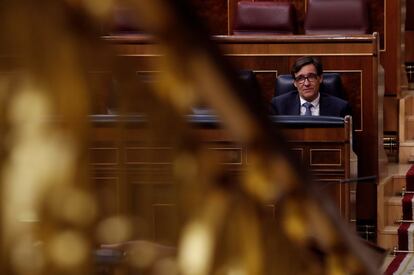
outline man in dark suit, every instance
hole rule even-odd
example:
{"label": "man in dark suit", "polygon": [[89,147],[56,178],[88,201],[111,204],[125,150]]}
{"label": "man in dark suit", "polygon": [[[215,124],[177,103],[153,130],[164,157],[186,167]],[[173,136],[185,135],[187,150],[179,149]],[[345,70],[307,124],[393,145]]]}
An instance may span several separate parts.
{"label": "man in dark suit", "polygon": [[323,70],[321,62],[317,58],[306,56],[298,59],[292,67],[291,72],[294,79],[294,86],[298,89],[273,98],[271,102],[270,112],[274,115],[293,115],[322,116],[334,116],[343,117],[347,115],[351,115],[351,109],[349,103],[344,100],[334,96],[318,92],[323,79]]}

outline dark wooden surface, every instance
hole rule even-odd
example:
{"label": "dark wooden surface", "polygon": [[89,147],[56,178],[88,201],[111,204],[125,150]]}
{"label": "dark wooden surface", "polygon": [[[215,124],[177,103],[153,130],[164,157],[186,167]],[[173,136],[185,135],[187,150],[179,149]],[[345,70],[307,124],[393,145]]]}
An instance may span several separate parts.
{"label": "dark wooden surface", "polygon": [[[398,114],[394,112],[398,107],[396,103],[400,97],[401,89],[401,85],[405,84],[405,77],[401,78],[402,72],[402,63],[404,59],[401,49],[403,35],[401,31],[401,15],[402,1],[398,0],[393,1],[389,0],[367,0],[369,7],[369,13],[371,28],[371,33],[375,32],[378,33],[378,40],[380,48],[380,62],[385,71],[384,92],[388,97],[388,101],[384,108],[384,112],[390,115],[384,125],[384,131],[398,133]],[[189,0],[190,4],[205,26],[210,34],[215,35],[225,35],[230,34],[234,23],[235,9],[236,5],[239,0]],[[303,24],[306,12],[307,0],[272,0],[276,2],[290,2],[294,4],[297,16],[297,26],[299,35],[303,33]],[[411,54],[410,48],[407,43],[407,38],[406,43],[407,55]],[[250,0],[253,1],[262,1],[260,0]]]}
{"label": "dark wooden surface", "polygon": [[[401,58],[401,47],[402,43],[401,36],[402,36],[401,29],[401,0],[391,1],[387,0],[384,4],[386,13],[382,17],[386,24],[384,27],[383,38],[382,36],[383,43],[381,44],[380,63],[384,67],[385,75],[385,94],[389,95],[400,96],[401,74],[401,67],[403,61]],[[381,19],[381,13],[376,16]]]}
{"label": "dark wooden surface", "polygon": [[[137,223],[133,238],[151,240],[160,244],[175,245],[183,217],[180,208],[179,198],[191,190],[182,190],[178,179],[173,177],[173,162],[176,157],[173,153],[177,148],[167,143],[148,143],[146,139],[148,132],[139,120],[130,119],[124,127],[119,127],[116,116],[105,121],[104,115],[99,122],[92,117],[91,147],[90,145],[91,172],[102,210],[100,214],[104,217],[120,214],[131,214]],[[280,125],[274,126],[282,129],[292,153],[311,174],[318,189],[332,199],[340,215],[347,221],[354,218],[350,202],[350,186],[345,184],[340,184],[340,180],[349,178],[351,174],[350,167],[350,126],[348,122],[343,124],[326,128],[322,125],[316,126]],[[249,148],[235,140],[229,131],[215,123],[206,127],[199,123],[193,123],[190,130],[206,149],[211,159],[216,159],[219,165],[230,174],[230,180],[239,180],[249,164]],[[270,217],[274,217],[275,205],[271,203],[266,206],[266,212]]]}
{"label": "dark wooden surface", "polygon": [[[400,14],[401,6],[401,1],[397,0],[393,1],[388,0],[368,0],[371,31],[379,33],[380,57],[380,62],[385,71],[385,82],[384,93],[396,99],[400,97],[402,79],[401,78],[401,18]],[[212,34],[216,35],[219,34],[223,35],[230,34],[233,27],[236,3],[241,0],[229,0],[225,1],[213,0],[192,0],[192,2],[201,16],[202,20],[206,22]],[[307,0],[273,0],[276,2],[290,2],[294,4],[297,16],[298,33],[303,34],[303,24],[306,12]],[[396,100],[392,100],[384,108],[387,114],[391,114],[384,126],[384,131],[398,131],[398,119],[394,119],[398,116],[394,111],[397,107]]]}
{"label": "dark wooden surface", "polygon": [[[378,100],[378,69],[379,53],[377,35],[338,36],[314,35],[315,36],[302,35],[300,36],[217,36],[213,38],[231,64],[237,69],[248,69],[256,72],[266,100],[270,100],[273,93],[274,82],[277,75],[288,73],[292,64],[298,56],[311,55],[319,57],[323,63],[326,71],[342,73],[346,92],[353,109],[354,117],[355,150],[359,158],[358,171],[359,176],[375,176],[379,179],[385,169],[378,167],[385,162],[380,161],[383,131],[382,125],[382,100]],[[158,71],[158,62],[162,52],[153,39],[148,37],[130,35],[128,36],[112,36],[104,38],[114,47],[121,62],[128,62],[134,69],[138,75],[142,72]],[[358,195],[363,202],[358,209],[358,218],[362,220],[376,220],[376,187],[374,182],[358,186]]]}

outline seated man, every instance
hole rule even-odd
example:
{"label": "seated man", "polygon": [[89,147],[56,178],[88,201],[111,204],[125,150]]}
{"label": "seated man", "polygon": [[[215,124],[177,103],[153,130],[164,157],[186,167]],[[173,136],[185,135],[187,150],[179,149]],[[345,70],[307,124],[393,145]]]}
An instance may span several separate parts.
{"label": "seated man", "polygon": [[319,92],[319,88],[323,78],[323,70],[321,62],[317,58],[306,56],[298,59],[292,66],[291,73],[294,79],[294,85],[297,89],[285,94],[274,97],[271,102],[270,111],[271,115],[292,115],[321,116],[333,116],[344,117],[347,115],[351,115],[351,109],[349,103],[344,100],[334,96]]}

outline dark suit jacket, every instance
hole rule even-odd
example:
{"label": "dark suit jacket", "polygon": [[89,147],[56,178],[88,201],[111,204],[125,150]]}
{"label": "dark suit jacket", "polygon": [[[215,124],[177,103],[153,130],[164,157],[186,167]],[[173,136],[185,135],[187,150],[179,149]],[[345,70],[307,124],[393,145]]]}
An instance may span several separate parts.
{"label": "dark suit jacket", "polygon": [[[291,92],[275,97],[271,100],[270,113],[273,115],[300,115],[300,102],[299,95],[298,91],[291,91]],[[337,97],[329,95],[324,93],[320,93],[320,103],[319,101],[320,115],[323,116],[331,116],[344,117],[347,115],[351,115],[351,108],[348,102]]]}

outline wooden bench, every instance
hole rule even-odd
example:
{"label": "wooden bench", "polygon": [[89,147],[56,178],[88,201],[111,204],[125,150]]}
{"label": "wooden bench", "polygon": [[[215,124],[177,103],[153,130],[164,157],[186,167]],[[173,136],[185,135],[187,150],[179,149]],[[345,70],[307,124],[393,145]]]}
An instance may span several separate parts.
{"label": "wooden bench", "polygon": [[[358,165],[358,176],[375,176],[381,178],[386,170],[382,168],[386,161],[382,143],[383,129],[383,87],[378,85],[379,65],[378,38],[376,34],[371,35],[335,36],[311,35],[283,36],[216,36],[212,37],[232,65],[238,69],[251,70],[255,72],[261,86],[264,96],[268,101],[274,94],[274,82],[277,75],[289,73],[291,65],[298,56],[311,55],[319,57],[324,65],[325,72],[340,72],[343,81],[345,92],[352,106],[354,115],[353,120],[355,140],[356,140],[355,150],[359,160]],[[103,37],[117,51],[120,62],[128,63],[133,67],[137,76],[159,72],[159,66],[158,62],[163,53],[155,40],[150,37],[141,35],[123,35]],[[376,221],[376,187],[374,182],[358,186],[358,194],[363,202],[357,208],[358,219]],[[106,71],[102,78],[107,78],[110,73]]]}
{"label": "wooden bench", "polygon": [[[142,238],[166,244],[175,244],[182,220],[179,204],[183,194],[191,191],[182,189],[173,176],[174,162],[177,157],[177,145],[169,143],[166,138],[148,139],[151,130],[146,127],[145,119],[140,116],[129,116],[100,115],[91,117],[92,129],[90,152],[92,174],[103,217],[119,214],[130,214],[136,217],[136,221],[144,222],[145,232],[138,232],[135,238]],[[342,218],[349,222],[355,222],[355,209],[351,202],[354,195],[350,185],[340,181],[355,176],[356,159],[351,149],[351,123],[349,119],[322,117],[307,121],[300,117],[271,117],[273,126],[281,129],[297,162],[301,162],[304,168],[309,171],[320,191],[332,198]],[[249,160],[252,156],[247,146],[235,140],[229,131],[223,127],[215,116],[196,116],[188,116],[189,129],[206,150],[209,158],[217,160],[216,164],[229,173],[231,181],[239,182],[249,164]],[[267,215],[274,218],[276,205],[270,203],[267,207]],[[200,180],[193,188],[202,188],[202,181]],[[134,228],[142,228],[142,223]]]}

